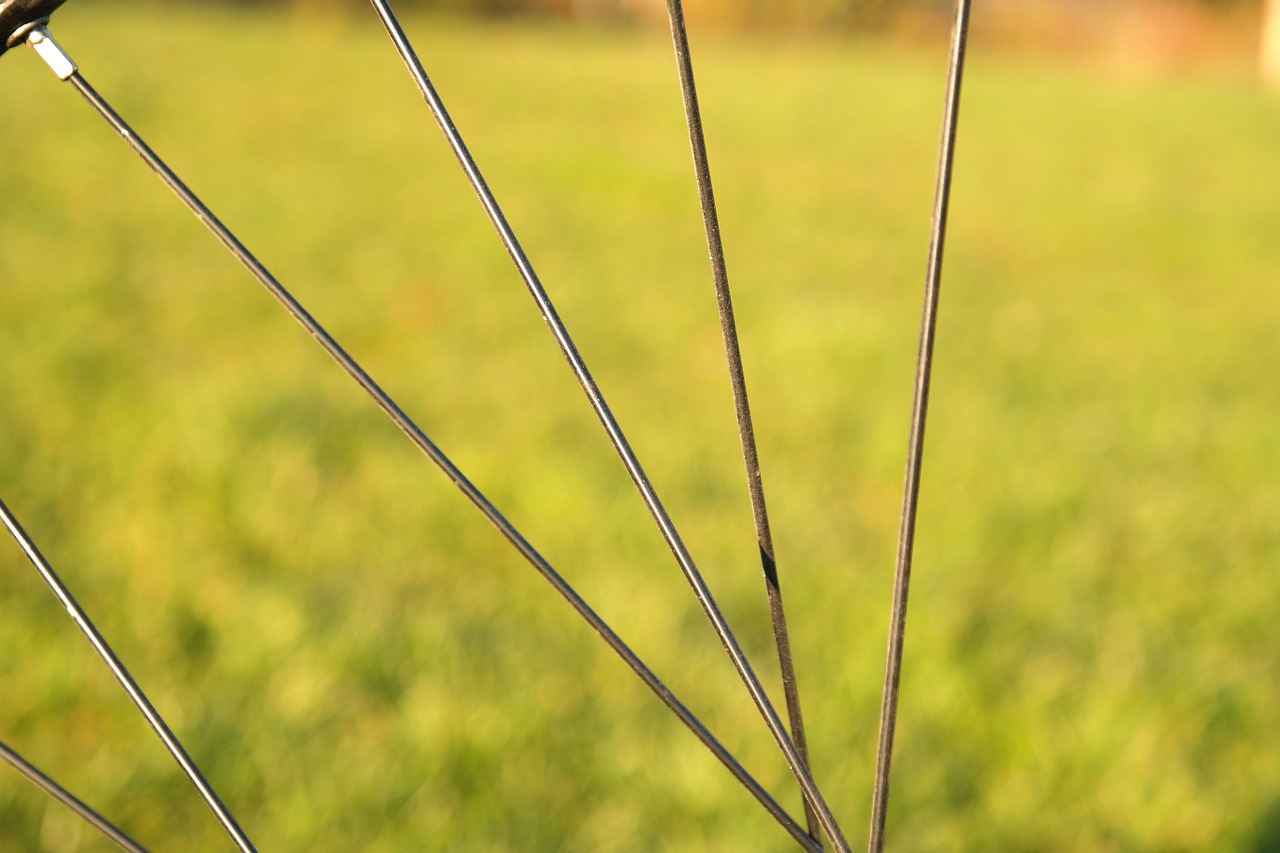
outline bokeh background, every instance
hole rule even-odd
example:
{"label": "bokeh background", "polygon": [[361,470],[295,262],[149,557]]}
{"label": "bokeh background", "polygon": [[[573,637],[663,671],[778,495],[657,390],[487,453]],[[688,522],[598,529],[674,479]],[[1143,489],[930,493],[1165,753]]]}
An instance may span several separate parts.
{"label": "bokeh background", "polygon": [[[963,109],[889,827],[892,850],[1280,850],[1280,392],[1280,104],[1258,72],[1263,10],[1258,3],[979,2]],[[789,839],[177,203],[76,96],[24,49],[0,60],[0,490],[263,850],[789,850]],[[56,13],[55,33],[86,74],[776,795],[798,813],[795,787],[374,16],[362,3],[75,3]],[[691,34],[816,776],[854,843],[865,833],[944,77],[948,10],[944,4],[690,1]],[[659,7],[632,0],[402,4],[410,35],[757,668],[781,702],[670,45]],[[13,544],[0,542],[0,737],[155,850],[226,850],[225,838]],[[71,816],[8,771],[0,774],[0,850],[107,850]]]}

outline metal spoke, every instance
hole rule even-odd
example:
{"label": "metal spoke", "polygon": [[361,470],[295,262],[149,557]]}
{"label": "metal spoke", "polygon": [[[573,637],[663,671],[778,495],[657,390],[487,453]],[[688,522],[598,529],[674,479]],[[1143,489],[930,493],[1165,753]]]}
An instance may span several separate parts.
{"label": "metal spoke", "polygon": [[971,0],[957,0],[950,55],[950,62],[923,312],[898,548],[879,736],[869,844],[869,850],[878,853],[883,850],[892,756],[898,704],[910,576],[913,552],[940,287],[952,177]]}
{"label": "metal spoke", "polygon": [[[712,271],[750,498],[791,732],[798,754],[805,765],[811,767],[781,590],[777,570],[750,405],[747,390],[701,115],[696,88],[684,14],[681,0],[668,0],[668,11]],[[816,837],[819,832],[816,815],[806,799],[804,806],[810,834]]]}
{"label": "metal spoke", "polygon": [[720,610],[670,518],[532,266],[409,41],[407,35],[386,0],[370,0],[453,151],[546,322],[660,530],[732,662],[801,787],[807,801],[812,804],[822,826],[839,850],[849,847],[796,748]]}
{"label": "metal spoke", "polygon": [[272,275],[87,82],[43,28],[33,31],[32,42],[61,79],[68,80],[211,232],[370,397],[401,430],[434,463],[621,658],[763,806],[806,849],[819,850],[821,846],[802,829],[629,648],[482,493],[395,402]]}
{"label": "metal spoke", "polygon": [[255,848],[182,746],[180,742],[50,565],[6,505],[0,499],[0,519],[90,643],[171,755],[238,848],[245,853],[252,853]]}
{"label": "metal spoke", "polygon": [[122,831],[23,758],[4,743],[0,742],[0,759],[11,766],[26,779],[75,813],[122,849],[134,853],[148,853],[145,849]]}

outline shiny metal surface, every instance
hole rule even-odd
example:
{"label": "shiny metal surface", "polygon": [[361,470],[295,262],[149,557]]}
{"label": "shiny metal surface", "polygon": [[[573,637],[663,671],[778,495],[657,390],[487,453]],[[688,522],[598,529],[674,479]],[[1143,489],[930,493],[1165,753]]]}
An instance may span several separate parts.
{"label": "shiny metal surface", "polygon": [[76,65],[52,37],[42,24],[29,31],[28,42],[34,50],[58,78],[65,81],[78,70]]}

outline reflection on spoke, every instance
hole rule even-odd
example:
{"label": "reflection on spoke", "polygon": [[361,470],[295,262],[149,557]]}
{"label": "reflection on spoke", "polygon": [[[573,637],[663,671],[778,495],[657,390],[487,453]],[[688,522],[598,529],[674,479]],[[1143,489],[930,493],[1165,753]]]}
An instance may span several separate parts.
{"label": "reflection on spoke", "polygon": [[[681,0],[668,0],[668,10],[708,247],[748,486],[792,737],[802,762],[811,768],[800,702],[767,510],[750,405],[747,390],[710,170],[703,126],[694,77],[685,19]],[[819,833],[817,815],[806,799],[804,805],[809,832],[816,837]]]}
{"label": "reflection on spoke", "polygon": [[145,849],[122,831],[4,744],[0,741],[0,760],[10,765],[22,776],[82,818],[86,822],[97,829],[107,838],[121,848],[132,853],[148,853]]}
{"label": "reflection on spoke", "polygon": [[183,747],[177,738],[95,626],[2,500],[0,500],[0,519],[76,624],[81,630],[139,711],[196,789],[201,797],[240,850],[251,853],[255,848]]}
{"label": "reflection on spoke", "polygon": [[808,800],[813,805],[822,826],[838,850],[849,849],[846,841],[784,726],[740,646],[602,394],[477,165],[387,0],[370,0],[436,120],[563,353],[698,600]]}
{"label": "reflection on spoke", "polygon": [[882,704],[869,847],[872,853],[883,851],[891,765],[899,695],[906,617],[923,454],[923,448],[945,240],[971,0],[957,0],[938,174],[915,388],[896,567],[884,690]]}

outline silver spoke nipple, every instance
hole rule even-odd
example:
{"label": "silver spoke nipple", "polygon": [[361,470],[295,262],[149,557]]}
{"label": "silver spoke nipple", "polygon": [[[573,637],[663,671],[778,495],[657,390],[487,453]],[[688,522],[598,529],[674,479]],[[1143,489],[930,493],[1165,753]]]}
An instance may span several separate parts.
{"label": "silver spoke nipple", "polygon": [[42,25],[33,28],[28,36],[28,42],[59,79],[66,80],[76,73],[78,69],[76,64],[53,38],[46,27]]}

